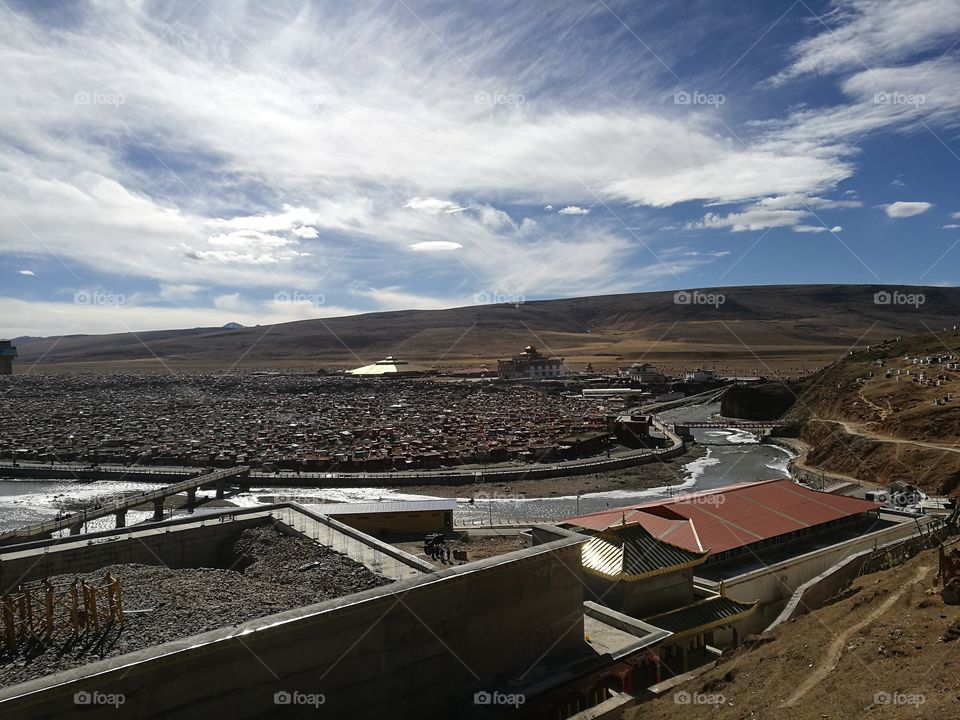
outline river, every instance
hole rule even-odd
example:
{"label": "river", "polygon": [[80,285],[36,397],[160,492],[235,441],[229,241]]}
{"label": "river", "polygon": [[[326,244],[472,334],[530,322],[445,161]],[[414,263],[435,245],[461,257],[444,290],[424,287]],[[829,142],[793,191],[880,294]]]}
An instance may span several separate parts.
{"label": "river", "polygon": [[[773,446],[761,444],[750,434],[739,430],[693,429],[694,438],[708,450],[703,457],[678,467],[679,485],[631,491],[618,490],[563,497],[501,497],[497,499],[458,503],[454,521],[459,524],[538,522],[555,522],[580,514],[634,504],[649,499],[714,488],[742,482],[788,477],[789,452]],[[8,529],[53,518],[61,508],[72,508],[85,504],[108,503],[115,495],[156,488],[156,484],[124,481],[104,481],[81,483],[69,480],[28,480],[0,478],[0,529]],[[428,496],[409,494],[402,489],[364,488],[312,489],[306,488],[253,488],[248,492],[230,497],[234,504],[248,506],[288,499],[304,503],[423,499]],[[719,411],[719,403],[671,410],[659,414],[664,422],[690,422],[709,419]],[[113,528],[113,517],[108,517],[88,523],[88,530]],[[129,526],[152,517],[153,513],[129,511],[127,521]],[[198,515],[218,508],[195,509]]]}

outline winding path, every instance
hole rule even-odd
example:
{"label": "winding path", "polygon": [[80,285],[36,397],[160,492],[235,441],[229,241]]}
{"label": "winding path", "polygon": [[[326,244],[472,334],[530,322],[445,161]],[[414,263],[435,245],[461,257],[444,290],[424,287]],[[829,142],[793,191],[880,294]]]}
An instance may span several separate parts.
{"label": "winding path", "polygon": [[930,570],[928,566],[920,566],[916,571],[910,581],[906,583],[896,592],[885,599],[883,603],[855,624],[848,627],[835,637],[818,663],[804,681],[784,703],[782,707],[792,707],[811,690],[819,684],[835,670],[841,656],[842,651],[849,637],[874,622],[889,610],[900,598],[909,586],[921,582]]}
{"label": "winding path", "polygon": [[848,421],[819,418],[813,419],[822,422],[836,424],[842,426],[848,434],[856,435],[881,442],[913,445],[952,452],[960,452],[960,447],[953,445],[946,445],[922,441],[905,439],[877,433],[867,430],[860,425],[855,424]]}

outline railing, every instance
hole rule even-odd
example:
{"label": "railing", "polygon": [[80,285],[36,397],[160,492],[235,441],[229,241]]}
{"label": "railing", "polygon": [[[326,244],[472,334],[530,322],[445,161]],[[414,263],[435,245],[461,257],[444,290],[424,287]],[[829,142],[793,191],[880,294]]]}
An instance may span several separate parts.
{"label": "railing", "polygon": [[127,497],[96,508],[85,508],[66,517],[41,522],[37,524],[0,533],[0,542],[13,538],[35,536],[59,531],[86,523],[88,521],[121,512],[208,484],[218,482],[234,476],[249,473],[249,468],[244,466],[234,468],[219,470],[209,474],[196,477],[166,486],[161,489]]}
{"label": "railing", "polygon": [[426,569],[412,566],[409,560],[401,560],[396,553],[378,543],[371,543],[369,537],[363,537],[358,533],[344,526],[340,529],[328,518],[323,519],[288,505],[271,510],[270,515],[300,534],[349,557],[381,575],[396,580],[421,576]]}

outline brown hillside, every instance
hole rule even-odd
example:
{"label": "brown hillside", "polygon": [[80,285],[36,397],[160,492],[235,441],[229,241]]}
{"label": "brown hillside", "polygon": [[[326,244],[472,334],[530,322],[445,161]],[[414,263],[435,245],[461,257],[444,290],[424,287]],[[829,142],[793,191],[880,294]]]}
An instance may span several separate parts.
{"label": "brown hillside", "polygon": [[[960,487],[960,371],[947,367],[954,362],[960,362],[960,333],[952,329],[943,332],[938,328],[936,332],[890,340],[852,353],[795,387],[798,400],[790,415],[802,425],[801,438],[811,446],[807,459],[809,464],[874,482],[887,483],[894,480],[903,480],[937,492],[950,493]],[[945,361],[928,365],[912,362],[912,358],[938,357]]]}
{"label": "brown hillside", "polygon": [[881,287],[810,285],[703,289],[701,293],[722,293],[725,301],[720,306],[675,303],[672,291],[529,302],[518,305],[487,305],[441,310],[388,312],[238,329],[200,329],[34,339],[19,342],[21,368],[40,360],[45,366],[107,363],[130,367],[171,365],[205,367],[254,366],[354,366],[394,354],[424,364],[467,365],[491,361],[532,343],[548,353],[566,356],[571,363],[599,363],[610,366],[620,357],[628,361],[642,357],[670,368],[700,363],[730,372],[795,373],[832,361],[856,344],[946,326],[960,315],[960,290],[951,288],[916,288],[926,296],[926,303],[918,308],[874,304],[874,295]]}
{"label": "brown hillside", "polygon": [[960,717],[960,645],[948,628],[960,628],[960,606],[947,606],[934,590],[938,562],[935,550],[928,551],[891,570],[861,577],[853,583],[852,596],[780,626],[769,635],[772,640],[749,651],[742,650],[702,676],[653,701],[627,712],[625,718],[748,720],[843,720],[855,718],[904,718],[945,720]]}

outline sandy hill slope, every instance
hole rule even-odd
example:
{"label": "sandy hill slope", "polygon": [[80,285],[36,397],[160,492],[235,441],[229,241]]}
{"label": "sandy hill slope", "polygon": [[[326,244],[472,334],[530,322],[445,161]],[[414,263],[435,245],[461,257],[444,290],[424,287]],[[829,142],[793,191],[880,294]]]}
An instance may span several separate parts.
{"label": "sandy hill slope", "polygon": [[793,369],[834,359],[855,344],[952,324],[960,314],[960,290],[951,288],[912,288],[926,297],[921,307],[875,304],[874,298],[881,286],[855,285],[810,285],[707,288],[678,298],[670,291],[528,302],[517,305],[485,305],[439,310],[389,312],[243,328],[217,328],[29,339],[20,345],[20,366],[39,361],[45,364],[83,363],[172,364],[204,366],[360,365],[392,354],[429,365],[439,362],[450,365],[491,361],[533,343],[546,353],[566,356],[570,362],[591,362],[612,365],[618,357],[684,365],[701,360],[719,368],[765,370],[767,365]]}
{"label": "sandy hill slope", "polygon": [[938,563],[936,550],[930,550],[891,570],[864,576],[853,582],[853,595],[781,626],[770,633],[771,640],[749,651],[741,650],[714,669],[658,699],[626,713],[625,718],[744,720],[845,720],[855,718],[960,718],[960,614],[960,606],[946,605],[934,589]]}
{"label": "sandy hill slope", "polygon": [[960,488],[960,364],[960,332],[950,329],[891,339],[854,352],[791,388],[797,399],[788,417],[801,425],[800,437],[810,445],[807,463],[872,482],[888,483],[899,479],[935,492],[954,493]]}

